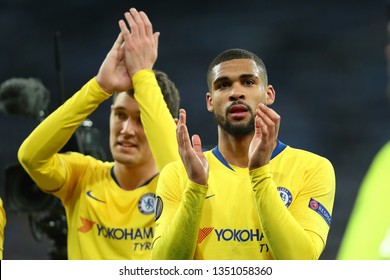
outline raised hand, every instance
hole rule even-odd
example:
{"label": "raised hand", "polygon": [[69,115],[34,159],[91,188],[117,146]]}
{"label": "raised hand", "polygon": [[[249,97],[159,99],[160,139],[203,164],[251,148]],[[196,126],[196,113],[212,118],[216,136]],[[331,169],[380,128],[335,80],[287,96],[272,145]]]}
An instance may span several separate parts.
{"label": "raised hand", "polygon": [[278,133],[280,125],[280,117],[275,111],[263,104],[259,104],[257,111],[256,109],[255,126],[255,132],[252,140],[250,144],[248,152],[249,164],[248,166],[250,170],[256,169],[269,163],[272,153],[276,145],[278,137]]}
{"label": "raised hand", "polygon": [[135,8],[131,8],[130,11],[125,13],[125,17],[130,28],[127,27],[124,20],[120,20],[119,24],[124,40],[125,59],[127,70],[130,76],[143,69],[152,69],[158,54],[158,44],[159,32],[153,33],[153,27],[147,15],[143,12],[138,12]]}
{"label": "raised hand", "polygon": [[177,127],[177,138],[179,149],[179,153],[183,163],[186,169],[187,173],[189,179],[194,182],[201,185],[207,185],[209,170],[209,166],[207,160],[204,155],[202,151],[201,140],[198,134],[193,135],[191,139],[192,141],[192,146],[189,137],[188,130],[186,124],[186,112],[184,109],[180,109],[179,116],[179,121]]}
{"label": "raised hand", "polygon": [[128,73],[125,62],[125,55],[123,45],[124,40],[121,32],[117,38],[115,42],[102,64],[96,77],[98,83],[105,91],[109,93],[126,91],[130,89],[132,86],[131,78]]}

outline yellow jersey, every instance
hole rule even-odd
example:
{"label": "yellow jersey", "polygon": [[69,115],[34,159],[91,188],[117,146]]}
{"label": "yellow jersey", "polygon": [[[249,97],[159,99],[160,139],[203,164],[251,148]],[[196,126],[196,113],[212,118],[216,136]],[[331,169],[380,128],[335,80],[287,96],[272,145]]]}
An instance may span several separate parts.
{"label": "yellow jersey", "polygon": [[[77,128],[102,102],[112,96],[100,88],[94,77],[86,85],[43,121],[29,136],[23,143],[19,150],[19,158],[27,159],[22,164],[30,176],[43,191],[50,193],[60,198],[65,208],[67,218],[68,236],[68,259],[149,259],[154,232],[154,208],[156,184],[158,175],[145,183],[140,187],[131,191],[126,191],[120,188],[113,173],[114,162],[103,162],[94,158],[74,152],[62,154],[57,153],[66,143]],[[176,125],[169,111],[152,70],[141,70],[132,77],[134,89],[134,96],[140,108],[141,120],[154,157],[159,170],[168,162],[179,159],[175,131]]]}
{"label": "yellow jersey", "polygon": [[229,165],[223,157],[217,147],[204,153],[209,165],[208,187],[198,185],[188,180],[186,171],[181,161],[168,164],[161,173],[157,189],[156,224],[156,234],[154,248],[152,254],[153,259],[175,258],[202,259],[318,259],[325,246],[330,225],[335,192],[335,176],[332,164],[327,159],[309,152],[289,147],[279,141],[269,164],[254,170]]}
{"label": "yellow jersey", "polygon": [[387,142],[377,154],[373,160],[363,180],[361,185],[343,237],[341,242],[337,257],[340,260],[371,260],[390,259],[390,210],[387,203],[390,195],[390,174],[389,170],[390,162],[390,142]]}
{"label": "yellow jersey", "polygon": [[0,259],[3,259],[3,255],[4,237],[4,231],[6,223],[6,216],[5,211],[3,207],[3,203],[1,197],[0,199]]}

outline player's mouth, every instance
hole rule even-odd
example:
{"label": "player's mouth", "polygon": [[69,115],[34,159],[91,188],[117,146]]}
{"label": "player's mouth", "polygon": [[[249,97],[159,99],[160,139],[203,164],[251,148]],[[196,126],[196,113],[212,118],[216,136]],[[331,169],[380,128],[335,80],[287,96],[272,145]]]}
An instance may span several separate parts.
{"label": "player's mouth", "polygon": [[246,117],[249,111],[248,106],[241,104],[236,104],[231,106],[230,106],[228,110],[228,114],[234,119],[236,120],[240,120]]}
{"label": "player's mouth", "polygon": [[137,149],[138,146],[135,143],[126,141],[118,141],[117,143],[117,147],[122,151],[129,152],[135,149]]}

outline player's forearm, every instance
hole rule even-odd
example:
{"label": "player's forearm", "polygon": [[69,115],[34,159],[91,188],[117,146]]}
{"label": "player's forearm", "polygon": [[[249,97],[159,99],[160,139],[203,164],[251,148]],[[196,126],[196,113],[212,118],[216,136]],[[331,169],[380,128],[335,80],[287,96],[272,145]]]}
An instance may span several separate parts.
{"label": "player's forearm", "polygon": [[178,147],[176,137],[176,125],[164,99],[162,93],[155,76],[152,70],[141,70],[132,77],[134,88],[134,96],[140,108],[141,115],[141,119],[145,132],[150,147],[157,165],[160,171],[168,163],[180,159],[178,151]]}
{"label": "player's forearm", "polygon": [[[270,250],[275,259],[318,259],[322,250],[318,248],[315,244],[321,244],[320,238],[314,233],[309,233],[305,231],[288,210],[284,204],[276,187],[272,179],[271,172],[268,165],[250,172],[258,213],[264,232],[269,244]],[[317,239],[318,243],[313,242],[313,239]]]}
{"label": "player's forearm", "polygon": [[197,241],[200,221],[202,213],[203,205],[207,191],[207,187],[199,185],[189,181],[185,191],[183,194],[182,201],[173,218],[172,221],[163,234],[155,241],[152,253],[152,259],[178,260],[193,259]]}
{"label": "player's forearm", "polygon": [[18,152],[18,159],[25,169],[30,173],[44,165],[50,166],[50,162],[55,163],[55,154],[60,151],[87,116],[92,113],[103,100],[107,99],[110,95],[102,91],[94,78],[79,91],[56,110],[40,123],[22,144]]}
{"label": "player's forearm", "polygon": [[33,167],[41,164],[49,159],[65,145],[75,131],[88,115],[92,113],[103,100],[110,96],[102,91],[94,79],[83,86],[83,88],[74,95],[39,124],[23,143],[18,152],[19,159],[23,165]]}

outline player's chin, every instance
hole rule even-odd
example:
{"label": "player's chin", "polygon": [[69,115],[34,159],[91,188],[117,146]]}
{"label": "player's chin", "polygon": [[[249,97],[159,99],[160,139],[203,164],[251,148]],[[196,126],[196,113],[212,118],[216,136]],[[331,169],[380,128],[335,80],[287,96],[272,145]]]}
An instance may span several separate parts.
{"label": "player's chin", "polygon": [[114,160],[120,162],[124,163],[129,162],[131,163],[137,160],[138,156],[137,156],[139,153],[137,149],[132,150],[132,151],[120,149],[115,149],[115,151],[113,151],[113,156]]}
{"label": "player's chin", "polygon": [[113,157],[115,161],[116,162],[120,163],[124,165],[132,165],[130,166],[137,164],[140,160],[136,157],[132,155],[116,154],[118,155],[113,156]]}
{"label": "player's chin", "polygon": [[242,118],[238,119],[229,119],[227,124],[233,128],[240,128],[249,126],[252,121],[252,119],[250,118]]}

